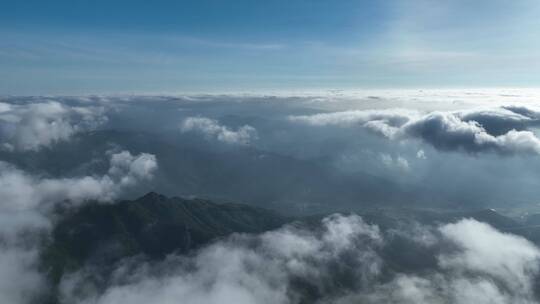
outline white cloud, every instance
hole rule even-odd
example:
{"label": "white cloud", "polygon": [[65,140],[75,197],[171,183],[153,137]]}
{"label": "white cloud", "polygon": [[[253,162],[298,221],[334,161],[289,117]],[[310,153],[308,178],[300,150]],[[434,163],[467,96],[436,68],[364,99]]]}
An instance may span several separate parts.
{"label": "white cloud", "polygon": [[[431,242],[413,243],[424,250],[439,248],[437,267],[417,273],[385,272],[386,262],[379,252],[389,241],[377,226],[366,224],[360,217],[335,215],[322,220],[322,230],[309,230],[295,226],[290,226],[256,236],[250,235],[234,235],[211,245],[188,257],[171,257],[158,264],[123,263],[116,271],[113,281],[104,292],[82,294],[75,292],[88,281],[84,279],[90,268],[64,277],[61,287],[63,298],[66,302],[102,304],[124,302],[135,303],[175,303],[180,300],[185,303],[297,303],[313,290],[317,296],[309,301],[317,303],[397,303],[423,304],[434,303],[492,303],[509,304],[514,303],[531,304],[536,302],[532,285],[538,272],[539,249],[520,237],[500,232],[485,224],[472,220],[462,220],[456,223],[444,225],[429,232]],[[401,236],[416,238],[414,231],[431,229],[417,226],[415,230],[401,232]],[[163,272],[157,269],[168,269]]]}
{"label": "white cloud", "polygon": [[381,161],[384,165],[389,166],[389,167],[393,165],[393,160],[392,156],[386,153],[381,153],[380,155]]}
{"label": "white cloud", "polygon": [[102,176],[88,176],[72,178],[40,178],[26,173],[5,162],[0,162],[0,210],[22,210],[35,208],[41,205],[53,203],[66,199],[74,203],[78,203],[88,200],[110,201],[117,197],[119,193],[127,187],[134,185],[138,182],[150,179],[157,168],[157,162],[154,155],[144,153],[133,155],[127,151],[111,154],[109,172]]}
{"label": "white cloud", "polygon": [[38,242],[31,239],[38,236],[34,233],[48,230],[51,225],[47,210],[54,204],[68,199],[70,204],[78,204],[87,200],[111,201],[127,188],[146,180],[150,179],[157,168],[157,163],[154,155],[143,153],[135,156],[126,151],[110,155],[110,167],[106,175],[100,176],[88,176],[73,178],[41,178],[37,176],[33,176],[5,162],[0,162],[0,302],[17,304],[21,303],[32,303],[33,297],[39,297],[39,292],[46,288],[42,274],[37,270],[38,250]]}
{"label": "white cloud", "polygon": [[[439,149],[444,150],[462,150],[470,152],[479,152],[491,150],[502,153],[519,153],[540,154],[540,141],[531,131],[519,131],[512,129],[501,135],[493,135],[487,132],[486,128],[478,122],[473,120],[463,120],[460,114],[452,113],[435,112],[426,115],[419,119],[409,121],[400,128],[400,136],[419,138]],[[492,120],[498,116],[493,116]]]}
{"label": "white cloud", "polygon": [[533,132],[523,129],[536,126],[540,123],[538,112],[532,108],[523,106],[519,107],[506,106],[494,109],[482,109],[448,112],[435,111],[427,113],[400,109],[349,111],[299,116],[289,116],[290,120],[317,126],[351,126],[358,125],[383,136],[392,139],[418,138],[441,150],[461,150],[473,153],[487,151],[493,151],[505,154],[521,153],[526,154],[540,154],[540,141]]}
{"label": "white cloud", "polygon": [[[168,275],[152,275],[147,265],[140,265],[128,278],[128,284],[111,285],[104,293],[80,299],[73,292],[78,282],[83,282],[84,273],[76,273],[66,278],[62,284],[63,295],[67,302],[96,303],[103,304],[123,302],[136,303],[175,303],[179,301],[186,303],[247,303],[294,303],[295,291],[289,289],[292,280],[313,278],[313,283],[322,292],[339,286],[340,282],[332,282],[332,272],[337,271],[349,271],[353,267],[358,285],[379,275],[380,260],[371,248],[380,245],[380,234],[378,228],[367,224],[357,216],[344,216],[335,215],[324,220],[323,230],[318,234],[290,226],[258,236],[236,235],[207,247],[191,258],[173,259],[164,262],[169,271]],[[349,254],[354,256],[352,260],[346,261]],[[181,265],[192,265],[185,268]]]}
{"label": "white cloud", "polygon": [[0,143],[4,149],[13,150],[37,150],[42,147],[49,146],[54,143],[68,139],[76,133],[86,130],[90,130],[95,128],[107,120],[102,107],[88,107],[70,106],[54,101],[25,104],[14,104],[0,103]]}
{"label": "white cloud", "polygon": [[326,126],[330,125],[345,126],[350,126],[363,125],[369,122],[377,121],[384,122],[386,126],[400,126],[407,122],[414,116],[418,115],[418,112],[404,109],[385,109],[383,110],[358,110],[337,112],[308,115],[289,116],[289,120],[304,123],[315,126]]}
{"label": "white cloud", "polygon": [[398,169],[406,171],[410,169],[409,163],[407,159],[400,155],[394,158],[390,155],[386,153],[381,153],[380,156],[381,162],[386,166],[390,168],[398,168]]}
{"label": "white cloud", "polygon": [[8,248],[3,243],[0,247],[0,302],[14,304],[31,303],[36,298],[33,298],[36,292],[44,288],[45,286],[43,277],[38,272],[36,262],[39,252],[35,249],[23,249],[14,247]]}
{"label": "white cloud", "polygon": [[[439,269],[433,269],[423,274],[412,274],[398,273],[394,279],[387,283],[375,283],[372,290],[366,292],[360,291],[351,293],[338,299],[334,299],[332,303],[350,304],[355,303],[405,303],[416,304],[439,303],[496,303],[503,304],[518,303],[529,304],[536,303],[533,287],[538,272],[540,251],[535,245],[520,237],[500,232],[488,225],[471,219],[465,219],[453,224],[448,224],[440,226],[437,243],[442,243],[441,251],[438,255]],[[433,248],[434,242],[425,243],[426,248]],[[453,244],[455,248],[451,247],[447,244]],[[416,237],[413,232],[412,239]],[[406,231],[400,234],[405,235]]]}
{"label": "white cloud", "polygon": [[184,120],[181,125],[181,132],[188,132],[193,131],[200,132],[206,136],[217,140],[223,142],[231,144],[248,144],[257,138],[257,133],[256,129],[248,125],[241,126],[236,130],[229,129],[228,127],[222,125],[216,120],[204,117],[189,117]]}
{"label": "white cloud", "polygon": [[514,291],[518,291],[522,293],[532,293],[533,276],[538,272],[538,262],[540,258],[540,252],[537,247],[525,239],[514,235],[501,233],[490,226],[470,219],[466,219],[457,223],[446,225],[440,228],[443,236],[458,245],[460,250],[457,254],[445,253],[438,258],[441,266],[458,272],[471,271],[487,274],[499,280]]}
{"label": "white cloud", "polygon": [[398,156],[396,159],[396,165],[403,170],[407,170],[409,169],[409,165],[408,160],[401,156]]}

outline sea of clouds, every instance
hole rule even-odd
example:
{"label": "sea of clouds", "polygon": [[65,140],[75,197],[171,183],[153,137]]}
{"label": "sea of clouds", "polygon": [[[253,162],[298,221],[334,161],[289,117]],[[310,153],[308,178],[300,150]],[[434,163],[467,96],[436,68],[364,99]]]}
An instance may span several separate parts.
{"label": "sea of clouds", "polygon": [[[40,167],[23,168],[9,159],[27,159],[46,152],[53,153],[58,145],[65,143],[76,145],[81,137],[105,130],[122,130],[131,134],[148,133],[184,147],[191,145],[227,156],[258,152],[256,161],[263,161],[270,152],[329,169],[335,175],[348,177],[364,172],[390,180],[400,187],[432,200],[432,193],[445,197],[445,203],[466,203],[470,208],[481,203],[529,204],[537,197],[540,144],[538,133],[540,110],[535,103],[540,95],[530,90],[326,92],[319,94],[266,95],[246,94],[173,96],[1,97],[0,102],[0,149],[5,160],[0,158],[0,303],[32,303],[47,285],[38,265],[41,237],[47,237],[53,224],[51,211],[60,204],[72,208],[89,203],[113,203],[131,189],[141,187],[161,172],[160,155],[145,152],[144,144],[133,152],[113,142],[110,149],[100,157],[108,166],[104,170],[60,177]],[[61,279],[61,301],[65,303],[369,303],[536,303],[539,249],[524,238],[498,231],[486,224],[469,219],[433,226],[409,225],[400,231],[385,231],[355,215],[335,215],[324,218],[315,228],[294,224],[259,235],[234,235],[215,242],[187,256],[171,256],[158,263],[128,259],[117,265],[109,285],[103,291],[84,280],[93,270],[86,267]],[[400,269],[388,253],[396,237],[406,240],[408,250],[423,254],[434,262],[418,270]],[[293,168],[279,168],[286,177]],[[358,197],[351,204],[361,203],[363,197]]]}
{"label": "sea of clouds", "polygon": [[[165,260],[156,264],[126,260],[117,266],[110,285],[104,290],[96,291],[87,278],[92,269],[86,269],[66,276],[61,283],[62,299],[67,303],[118,303],[124,301],[131,303],[296,303],[537,303],[535,288],[538,273],[540,249],[522,237],[500,232],[486,224],[470,219],[465,219],[436,227],[417,226],[403,231],[382,231],[375,225],[368,224],[356,215],[345,216],[336,214],[323,219],[318,229],[289,226],[259,235],[235,235],[214,243],[189,256],[170,256]],[[425,258],[426,253],[436,262],[416,271],[401,271],[392,265],[397,262],[383,254],[396,235],[409,241],[408,247],[401,248],[404,254],[413,247],[419,254],[415,259]]]}

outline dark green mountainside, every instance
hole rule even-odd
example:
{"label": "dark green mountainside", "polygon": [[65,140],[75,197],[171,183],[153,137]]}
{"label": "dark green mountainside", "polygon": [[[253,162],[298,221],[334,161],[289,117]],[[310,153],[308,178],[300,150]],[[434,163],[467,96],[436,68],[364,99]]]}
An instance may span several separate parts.
{"label": "dark green mountainside", "polygon": [[218,204],[199,199],[189,200],[175,197],[169,198],[152,192],[134,201],[122,201],[115,204],[104,204],[90,203],[80,208],[61,213],[53,231],[51,240],[45,248],[42,258],[42,264],[53,284],[57,284],[64,273],[77,270],[86,265],[107,267],[124,258],[141,254],[151,259],[160,259],[171,253],[185,253],[212,240],[235,232],[256,233],[277,228],[287,222],[287,218],[267,210],[239,204]]}
{"label": "dark green mountainside", "polygon": [[[46,273],[50,283],[49,293],[37,302],[53,304],[59,303],[58,290],[60,281],[63,275],[86,269],[92,269],[91,273],[85,275],[85,279],[98,288],[106,287],[113,271],[127,258],[132,258],[136,261],[159,261],[171,254],[190,254],[191,250],[196,249],[212,241],[236,232],[241,233],[259,233],[275,229],[294,220],[297,225],[304,225],[308,229],[317,229],[324,214],[300,218],[288,218],[269,210],[241,204],[217,204],[207,200],[197,199],[187,199],[176,197],[170,198],[151,192],[133,201],[124,200],[113,204],[103,204],[92,202],[76,208],[58,208],[53,230],[42,251],[41,260],[41,270]],[[525,225],[489,209],[465,212],[442,212],[414,209],[394,209],[369,209],[359,215],[369,223],[378,225],[383,232],[399,230],[415,222],[422,224],[435,226],[465,218],[473,218],[487,223],[501,230],[516,233],[535,241],[539,239],[537,225]],[[388,267],[391,271],[414,272],[437,267],[436,255],[431,251],[422,249],[406,238],[391,232],[386,244],[379,254],[385,258]]]}

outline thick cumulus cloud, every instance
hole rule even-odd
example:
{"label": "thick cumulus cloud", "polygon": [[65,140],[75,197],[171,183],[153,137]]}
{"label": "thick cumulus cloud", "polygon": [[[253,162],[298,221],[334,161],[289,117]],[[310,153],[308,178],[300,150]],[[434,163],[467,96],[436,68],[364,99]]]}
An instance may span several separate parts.
{"label": "thick cumulus cloud", "polygon": [[520,131],[512,129],[501,135],[494,135],[489,133],[483,125],[476,121],[472,120],[466,120],[460,115],[453,113],[449,113],[435,112],[411,121],[402,126],[393,136],[405,136],[419,138],[439,149],[451,151],[454,150],[463,150],[469,152],[474,152],[493,151],[505,154],[519,153],[540,154],[540,140],[530,131]]}
{"label": "thick cumulus cloud", "polygon": [[143,153],[136,156],[127,151],[110,154],[110,166],[108,172],[101,176],[90,176],[67,178],[43,178],[31,175],[5,162],[0,162],[0,303],[31,303],[45,287],[43,278],[37,268],[38,250],[40,235],[47,232],[51,225],[49,214],[51,208],[57,203],[64,201],[73,206],[85,201],[94,200],[109,202],[116,198],[124,190],[141,182],[152,178],[157,166],[157,162],[154,155]]}
{"label": "thick cumulus cloud", "polygon": [[[194,257],[176,258],[172,257],[164,263],[169,270],[167,274],[153,273],[151,265],[137,266],[136,270],[126,270],[130,265],[124,264],[115,272],[117,280],[104,293],[82,298],[76,293],[78,284],[85,282],[84,273],[78,273],[67,276],[62,284],[64,301],[71,303],[117,303],[122,300],[132,303],[175,303],[179,301],[187,303],[295,303],[301,298],[300,289],[311,289],[315,292],[325,294],[341,288],[342,283],[360,287],[380,274],[380,260],[374,249],[382,245],[380,232],[376,226],[368,225],[358,216],[345,216],[334,215],[323,220],[323,228],[319,231],[315,232],[291,226],[257,236],[237,235],[203,249]],[[295,290],[291,285],[298,285],[299,290]],[[128,277],[118,276],[128,273]],[[342,280],[333,280],[340,276]]]}
{"label": "thick cumulus cloud", "polygon": [[248,125],[241,126],[234,130],[222,125],[216,120],[204,117],[188,117],[181,123],[181,132],[199,132],[210,138],[229,144],[239,144],[246,145],[257,138],[257,133],[256,129]]}
{"label": "thick cumulus cloud", "polygon": [[[538,275],[539,249],[521,237],[500,232],[485,224],[468,219],[438,227],[417,226],[397,232],[383,232],[375,225],[368,224],[356,215],[334,215],[322,220],[321,228],[313,229],[290,226],[256,236],[248,235],[235,235],[211,245],[188,257],[171,256],[161,263],[148,264],[126,260],[118,266],[108,286],[100,292],[89,286],[86,277],[92,269],[87,269],[65,276],[61,285],[62,298],[65,303],[83,303],[106,304],[124,301],[131,303],[175,303],[179,301],[185,303],[352,303],[535,303],[534,281]],[[420,252],[431,252],[436,264],[419,271],[403,271],[398,262],[388,257],[386,248],[391,245],[396,234],[409,240],[409,246]],[[429,241],[419,239],[419,235],[429,236]],[[412,248],[401,248],[405,253]],[[422,254],[415,259],[422,259]]]}
{"label": "thick cumulus cloud", "polygon": [[0,248],[0,303],[11,303],[15,304],[22,303],[28,303],[35,300],[34,295],[44,288],[45,284],[44,280],[37,270],[37,260],[39,252],[36,248],[26,248],[16,247],[12,245],[9,247],[3,244]]}
{"label": "thick cumulus cloud", "polygon": [[121,194],[124,190],[135,185],[140,182],[151,179],[157,167],[156,157],[150,154],[142,153],[138,155],[133,155],[127,151],[110,154],[110,166],[106,174],[99,176],[89,176],[66,178],[43,178],[29,174],[5,162],[0,162],[0,215],[2,232],[0,236],[12,238],[22,230],[37,228],[45,228],[50,224],[44,216],[54,204],[65,201],[73,206],[89,200],[105,202],[110,202]]}
{"label": "thick cumulus cloud", "polygon": [[54,203],[64,199],[74,203],[78,203],[87,200],[110,201],[117,197],[119,193],[127,187],[134,185],[138,182],[150,179],[157,168],[156,156],[145,153],[134,155],[127,151],[110,154],[110,167],[106,175],[98,176],[89,176],[70,178],[41,178],[27,174],[7,163],[0,163],[0,197],[2,202],[0,206],[3,210],[22,210],[36,207],[48,203]]}
{"label": "thick cumulus cloud", "polygon": [[502,108],[446,112],[437,111],[426,113],[415,111],[395,109],[379,110],[349,111],[309,115],[289,116],[290,120],[316,126],[334,125],[339,126],[360,126],[391,139],[418,138],[440,150],[452,151],[459,150],[474,153],[488,151],[493,151],[503,154],[523,153],[528,154],[540,154],[540,141],[532,131],[526,129],[537,126],[539,122],[539,112],[535,109],[522,106],[507,106]]}
{"label": "thick cumulus cloud", "polygon": [[69,139],[73,135],[78,132],[93,129],[107,120],[102,107],[90,106],[71,106],[54,101],[46,101],[33,103],[19,104],[0,103],[0,137],[2,148],[8,150],[37,150],[42,147],[49,146],[56,142]]}
{"label": "thick cumulus cloud", "polygon": [[368,303],[537,303],[534,289],[534,285],[537,278],[540,255],[539,249],[531,243],[520,237],[500,232],[486,224],[469,219],[464,219],[456,223],[447,224],[438,228],[438,240],[434,243],[424,244],[428,247],[438,243],[445,243],[446,249],[439,251],[437,255],[438,267],[422,275],[418,274],[397,274],[393,280],[388,283],[377,285],[371,293],[348,295],[336,303],[353,303],[357,301]]}
{"label": "thick cumulus cloud", "polygon": [[486,224],[480,223],[473,220],[464,220],[456,224],[449,224],[440,228],[442,235],[456,244],[460,250],[459,254],[451,253],[446,253],[439,256],[439,262],[441,267],[461,272],[469,271],[489,275],[496,280],[501,282],[510,289],[525,294],[532,293],[532,276],[538,272],[538,266],[537,262],[540,257],[540,253],[537,248],[526,240],[512,235],[499,233]]}

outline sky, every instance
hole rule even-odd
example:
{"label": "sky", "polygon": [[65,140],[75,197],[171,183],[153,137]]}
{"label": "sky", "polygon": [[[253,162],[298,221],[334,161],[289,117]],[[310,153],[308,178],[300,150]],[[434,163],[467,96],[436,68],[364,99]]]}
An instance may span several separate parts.
{"label": "sky", "polygon": [[491,0],[467,1],[463,0],[319,1],[296,0],[256,1],[186,1],[98,0],[16,1],[0,0],[0,95],[71,94],[254,91],[311,89],[515,87],[536,87],[540,79],[540,18],[540,2],[533,0],[513,1]]}

